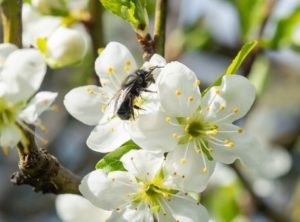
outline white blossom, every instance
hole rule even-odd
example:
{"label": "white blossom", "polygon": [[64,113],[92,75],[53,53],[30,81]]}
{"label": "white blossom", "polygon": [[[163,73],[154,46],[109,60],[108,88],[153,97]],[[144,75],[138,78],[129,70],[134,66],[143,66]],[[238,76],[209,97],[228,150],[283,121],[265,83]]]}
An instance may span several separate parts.
{"label": "white blossom", "polygon": [[[43,127],[39,118],[40,114],[49,108],[56,97],[58,93],[48,92],[40,92],[35,95],[34,94],[39,88],[46,72],[46,65],[42,55],[36,49],[22,49],[18,50],[14,45],[8,44],[0,44],[0,125],[0,146],[5,150],[16,146],[20,141],[25,147],[27,144],[27,140],[21,128],[35,134],[26,124],[31,124]],[[43,138],[42,142],[46,142]]]}
{"label": "white blossom", "polygon": [[200,82],[189,68],[178,62],[173,62],[166,65],[158,77],[158,92],[162,107],[158,112],[143,115],[134,123],[129,131],[133,140],[144,149],[161,152],[169,152],[166,161],[166,166],[176,172],[174,179],[184,187],[188,187],[192,190],[202,191],[205,187],[206,183],[213,171],[216,161],[227,164],[231,163],[238,158],[247,165],[252,166],[258,163],[259,159],[259,148],[256,140],[249,135],[241,128],[232,123],[245,115],[252,105],[255,97],[255,90],[251,83],[244,77],[237,75],[232,75],[223,77],[221,85],[212,87],[202,99],[199,88]]}
{"label": "white blossom", "polygon": [[[95,68],[97,73],[101,80],[102,87],[91,85],[79,87],[72,90],[65,96],[64,104],[69,113],[78,120],[88,125],[92,125],[96,126],[90,135],[87,141],[87,145],[92,149],[99,152],[109,152],[120,146],[122,144],[130,139],[126,126],[128,121],[123,121],[115,115],[113,108],[115,96],[121,88],[121,84],[127,76],[137,70],[137,65],[134,58],[126,47],[119,43],[115,42],[110,42],[100,54],[95,63]],[[156,99],[149,99],[153,97],[157,98],[157,93],[145,93],[142,95],[143,101],[142,108],[146,111],[150,111],[157,107]],[[149,62],[144,63],[144,67],[160,65],[164,65],[165,62],[163,58],[157,55],[154,55]],[[147,94],[151,94],[147,98]]]}
{"label": "white blossom", "polygon": [[209,220],[208,214],[205,208],[193,199],[183,190],[178,190],[175,183],[169,180],[168,173],[164,169],[164,158],[163,154],[157,154],[143,150],[132,150],[123,156],[121,160],[127,171],[115,171],[107,174],[101,170],[96,170],[85,176],[79,188],[83,195],[96,206],[106,210],[113,211],[111,217],[106,221],[111,222],[123,221],[124,222],[152,222],[155,220],[159,222],[172,222],[176,221],[185,222],[190,222],[199,221],[204,222]]}
{"label": "white blossom", "polygon": [[56,210],[58,215],[63,222],[82,222],[86,221],[91,222],[105,222],[110,216],[111,212],[100,209],[91,204],[88,200],[81,196],[72,194],[63,194],[57,196],[55,204],[56,206]]}

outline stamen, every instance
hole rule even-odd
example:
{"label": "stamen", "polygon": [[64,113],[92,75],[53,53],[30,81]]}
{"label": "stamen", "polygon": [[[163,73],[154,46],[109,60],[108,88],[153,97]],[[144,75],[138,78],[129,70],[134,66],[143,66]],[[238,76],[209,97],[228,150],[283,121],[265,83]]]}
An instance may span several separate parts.
{"label": "stamen", "polygon": [[50,109],[52,112],[58,112],[59,110],[59,106],[55,104],[51,106]]}
{"label": "stamen", "polygon": [[232,112],[237,113],[239,112],[239,109],[236,107],[232,109]]}
{"label": "stamen", "polygon": [[201,81],[200,80],[196,80],[196,86],[200,87],[199,86],[201,85]]}
{"label": "stamen", "polygon": [[220,89],[216,89],[215,92],[215,94],[219,95],[221,93]]}
{"label": "stamen", "polygon": [[175,92],[176,97],[177,96],[181,96],[181,94],[182,94],[180,90],[177,89]]}
{"label": "stamen", "polygon": [[113,74],[113,68],[112,67],[108,67],[108,68],[107,70],[109,74]]}
{"label": "stamen", "polygon": [[240,128],[236,131],[239,133],[243,133],[244,130],[241,128]]}
{"label": "stamen", "polygon": [[189,102],[191,102],[195,99],[194,98],[193,96],[189,96],[188,99]]}
{"label": "stamen", "polygon": [[91,95],[95,95],[96,94],[94,90],[91,88],[86,88],[86,92]]}

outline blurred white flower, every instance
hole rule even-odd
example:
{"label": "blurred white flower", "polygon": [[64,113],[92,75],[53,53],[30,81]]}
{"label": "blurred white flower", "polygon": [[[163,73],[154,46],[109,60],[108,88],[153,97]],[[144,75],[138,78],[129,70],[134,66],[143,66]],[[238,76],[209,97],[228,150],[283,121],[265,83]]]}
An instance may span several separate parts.
{"label": "blurred white flower", "polygon": [[[97,125],[91,133],[87,141],[87,145],[92,149],[99,152],[110,152],[130,139],[129,135],[125,126],[128,121],[124,121],[115,115],[112,104],[116,94],[121,88],[121,84],[127,76],[137,70],[137,66],[135,60],[128,49],[122,44],[115,42],[110,42],[100,54],[95,63],[95,68],[98,75],[101,78],[102,88],[94,85],[79,87],[72,90],[65,96],[64,104],[69,113],[78,120],[88,125]],[[158,55],[154,55],[149,62],[144,63],[145,67],[160,65],[165,63],[164,59]],[[143,108],[149,111],[156,106],[147,106],[150,102],[144,101]],[[154,93],[147,93],[153,96]]]}
{"label": "blurred white flower", "polygon": [[[157,81],[158,87],[158,92],[162,109],[156,112],[139,116],[139,119],[133,123],[129,131],[133,140],[143,148],[151,151],[166,152],[170,152],[167,156],[166,161],[170,168],[173,168],[176,173],[175,178],[183,184],[182,186],[190,186],[191,189],[202,191],[205,187],[206,182],[209,178],[213,171],[216,161],[227,164],[231,163],[237,158],[242,160],[246,164],[252,167],[258,164],[259,146],[255,140],[241,128],[231,123],[241,118],[248,112],[254,101],[255,97],[255,90],[252,84],[244,77],[237,75],[224,76],[222,82],[221,86],[214,86],[201,98],[199,87],[200,82],[189,68],[178,62],[173,62],[166,65],[160,74]],[[184,179],[181,175],[185,175]]]}
{"label": "blurred white flower", "polygon": [[82,222],[86,221],[91,222],[105,222],[110,217],[111,213],[110,211],[106,211],[96,207],[89,202],[88,200],[81,196],[72,194],[65,194],[61,195],[58,195],[56,199],[56,210],[59,217],[61,218],[63,222]]}
{"label": "blurred white flower", "polygon": [[40,12],[46,14],[51,14],[51,13],[55,14],[65,12],[67,8],[66,9],[66,4],[64,0],[31,0],[31,2],[32,6],[38,10]]}
{"label": "blurred white flower", "polygon": [[132,150],[123,156],[121,160],[127,171],[116,171],[106,174],[101,170],[96,170],[85,176],[79,188],[82,194],[96,206],[106,210],[113,211],[111,217],[106,221],[111,222],[121,221],[128,222],[153,222],[154,218],[158,221],[175,221],[188,222],[195,221],[208,222],[209,218],[208,214],[205,208],[194,200],[183,190],[179,191],[172,181],[168,181],[168,172],[164,171],[163,165],[164,159],[163,154],[156,154],[142,150]]}
{"label": "blurred white flower", "polygon": [[57,93],[49,92],[40,92],[33,96],[40,86],[46,73],[46,64],[42,56],[37,49],[22,49],[18,50],[15,45],[7,44],[0,44],[0,56],[1,60],[0,65],[0,146],[4,149],[15,147],[20,142],[26,147],[28,142],[25,135],[21,129],[26,130],[30,133],[35,134],[26,124],[40,125],[39,115],[50,107],[57,95]]}

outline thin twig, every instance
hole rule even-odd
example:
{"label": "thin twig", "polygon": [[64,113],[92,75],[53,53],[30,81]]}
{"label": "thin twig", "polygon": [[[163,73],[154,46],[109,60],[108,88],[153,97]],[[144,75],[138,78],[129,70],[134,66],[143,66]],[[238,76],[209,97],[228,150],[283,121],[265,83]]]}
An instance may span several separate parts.
{"label": "thin twig", "polygon": [[163,56],[164,56],[165,47],[166,29],[167,10],[168,4],[168,0],[157,0],[156,3],[155,13],[154,30],[154,42],[155,52]]}
{"label": "thin twig", "polygon": [[22,34],[21,36],[22,30],[22,22],[21,18],[22,8],[22,0],[4,0],[4,1],[1,5],[1,15],[3,31],[3,39],[4,43],[10,43],[14,44],[19,47],[22,47]]}

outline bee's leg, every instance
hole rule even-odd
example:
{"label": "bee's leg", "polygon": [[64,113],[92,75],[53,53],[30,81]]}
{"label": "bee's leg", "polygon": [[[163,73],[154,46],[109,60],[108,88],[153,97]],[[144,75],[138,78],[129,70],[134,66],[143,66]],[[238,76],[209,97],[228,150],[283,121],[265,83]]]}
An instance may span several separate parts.
{"label": "bee's leg", "polygon": [[136,105],[133,105],[133,109],[134,108],[138,110],[142,110],[144,111],[146,110]]}
{"label": "bee's leg", "polygon": [[157,93],[157,91],[153,91],[148,89],[143,89],[144,92],[155,93]]}

